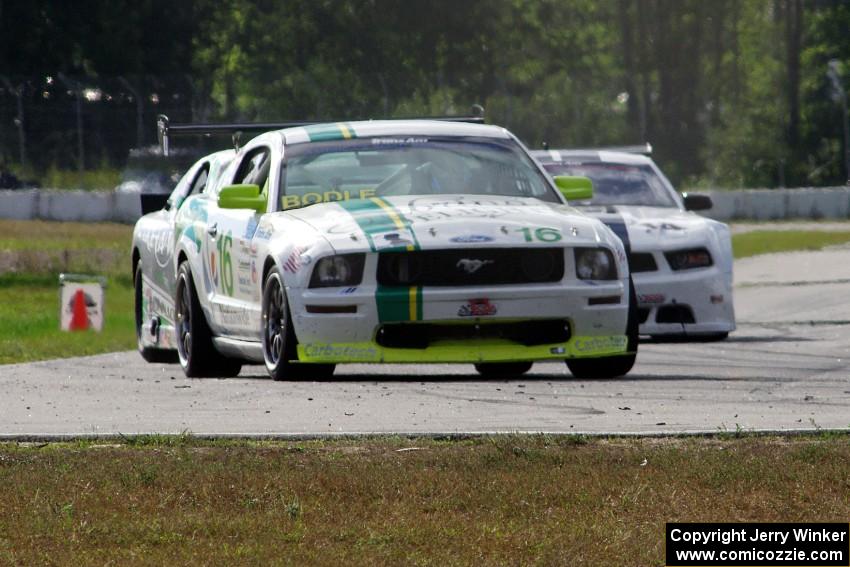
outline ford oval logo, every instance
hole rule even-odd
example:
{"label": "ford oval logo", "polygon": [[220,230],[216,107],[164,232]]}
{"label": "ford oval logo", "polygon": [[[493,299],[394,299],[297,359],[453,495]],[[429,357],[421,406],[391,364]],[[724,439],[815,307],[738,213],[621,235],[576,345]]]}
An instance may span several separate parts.
{"label": "ford oval logo", "polygon": [[465,235],[463,236],[458,236],[450,239],[451,242],[458,243],[478,243],[489,242],[493,241],[493,238],[488,236],[482,235]]}

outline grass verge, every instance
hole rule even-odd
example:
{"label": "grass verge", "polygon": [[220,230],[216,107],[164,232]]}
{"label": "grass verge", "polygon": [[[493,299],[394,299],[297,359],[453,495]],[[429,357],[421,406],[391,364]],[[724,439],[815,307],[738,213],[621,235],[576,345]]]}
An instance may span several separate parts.
{"label": "grass verge", "polygon": [[205,564],[512,565],[662,565],[665,521],[837,521],[850,515],[849,437],[835,434],[809,437],[710,439],[589,439],[566,436],[504,436],[457,441],[391,438],[302,442],[201,442],[186,436],[126,444],[0,445],[0,564]]}
{"label": "grass verge", "polygon": [[[0,364],[22,362],[62,357],[77,356],[132,349],[135,345],[132,292],[129,261],[132,227],[110,223],[68,223],[0,220],[0,334]],[[107,276],[104,332],[100,333],[91,332],[71,333],[59,331],[59,297],[58,276],[60,272],[81,273]]]}
{"label": "grass verge", "polygon": [[112,280],[105,290],[105,319],[103,332],[62,332],[59,327],[59,302],[58,279],[53,277],[27,278],[11,276],[0,276],[0,364],[4,364],[94,354],[133,349],[135,345],[132,286],[127,282]]}
{"label": "grass verge", "polygon": [[763,254],[797,251],[810,251],[819,250],[828,246],[842,244],[850,242],[850,231],[780,231],[760,230],[731,236],[734,258],[743,258]]}

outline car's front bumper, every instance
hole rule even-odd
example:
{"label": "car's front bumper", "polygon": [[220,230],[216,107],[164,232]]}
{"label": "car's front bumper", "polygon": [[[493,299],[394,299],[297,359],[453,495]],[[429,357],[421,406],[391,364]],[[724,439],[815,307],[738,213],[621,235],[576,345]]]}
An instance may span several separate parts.
{"label": "car's front bumper", "polygon": [[708,268],[690,270],[637,273],[633,274],[640,316],[640,335],[687,337],[691,336],[721,335],[736,330],[731,273],[722,272],[716,265]]}
{"label": "car's front bumper", "polygon": [[[601,284],[585,283],[479,287],[441,287],[382,289],[377,286],[360,286],[355,289],[289,290],[290,305],[297,337],[299,361],[308,362],[497,362],[595,357],[627,354],[626,322],[628,314],[628,302],[623,281]],[[511,340],[486,332],[497,325],[509,330],[513,324],[528,330],[528,324],[550,324],[554,321],[563,321],[569,332],[550,341],[540,337],[530,340],[514,336]],[[408,331],[414,335],[426,327],[435,329],[427,343],[401,348],[379,336],[383,330]],[[439,333],[440,329],[454,329],[443,338]],[[616,303],[598,303],[601,297],[610,301],[617,297]]]}

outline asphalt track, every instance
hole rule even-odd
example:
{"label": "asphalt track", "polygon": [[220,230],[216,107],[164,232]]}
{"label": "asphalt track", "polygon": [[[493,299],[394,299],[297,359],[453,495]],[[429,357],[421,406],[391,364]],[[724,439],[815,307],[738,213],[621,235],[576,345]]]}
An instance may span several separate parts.
{"label": "asphalt track", "polygon": [[200,436],[238,436],[305,437],[348,434],[464,434],[506,432],[535,432],[601,434],[656,434],[782,430],[847,429],[850,423],[850,256],[850,248],[818,252],[770,255],[737,261],[735,299],[739,328],[726,342],[642,344],[636,367],[626,378],[611,380],[579,380],[572,378],[563,364],[536,364],[530,373],[515,380],[482,380],[469,365],[341,365],[331,381],[273,383],[261,367],[246,367],[237,379],[186,379],[176,365],[145,364],[135,351],[0,367],[0,439],[34,439],[186,432]]}

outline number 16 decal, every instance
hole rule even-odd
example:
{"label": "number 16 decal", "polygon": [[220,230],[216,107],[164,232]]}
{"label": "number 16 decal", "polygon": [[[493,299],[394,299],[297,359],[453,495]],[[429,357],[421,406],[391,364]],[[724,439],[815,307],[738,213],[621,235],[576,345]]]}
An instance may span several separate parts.
{"label": "number 16 decal", "polygon": [[233,292],[233,280],[231,252],[232,244],[232,234],[229,230],[227,235],[219,239],[217,243],[217,248],[220,260],[220,266],[222,289],[227,296],[232,296]]}
{"label": "number 16 decal", "polygon": [[562,235],[558,229],[550,228],[538,228],[532,231],[532,229],[528,227],[515,230],[524,234],[525,242],[532,242],[536,240],[543,242],[556,242],[562,240]]}

